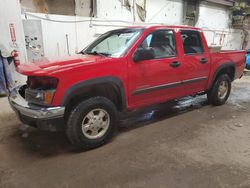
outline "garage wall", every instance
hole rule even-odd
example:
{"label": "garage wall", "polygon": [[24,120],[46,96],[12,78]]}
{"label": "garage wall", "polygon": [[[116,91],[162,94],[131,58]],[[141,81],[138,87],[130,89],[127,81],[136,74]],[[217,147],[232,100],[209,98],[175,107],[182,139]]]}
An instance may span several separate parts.
{"label": "garage wall", "polygon": [[[133,13],[132,8],[130,12],[124,5],[123,7],[121,1],[117,0],[104,0],[106,1],[101,0],[97,0],[97,12],[96,17],[108,20],[121,20],[126,21],[133,22]],[[131,4],[132,6],[132,1]]]}
{"label": "garage wall", "polygon": [[146,22],[165,23],[174,25],[177,24],[182,24],[183,18],[183,5],[182,0],[174,0],[176,1],[168,0],[149,0],[146,5],[147,13]]}
{"label": "garage wall", "polygon": [[200,4],[199,18],[198,21],[197,26],[205,28],[209,28],[214,29],[214,28],[218,29],[222,29],[229,28],[230,21],[229,18],[230,13],[229,8],[224,7],[226,6],[221,6],[209,3],[204,3]]}
{"label": "garage wall", "polygon": [[[91,31],[89,30],[88,23],[84,23],[84,22],[78,25],[74,22],[78,19],[77,18],[73,16],[51,15],[42,14],[38,13],[30,13],[23,17],[23,19],[32,20],[39,20],[41,21],[41,25],[43,37],[43,46],[44,56],[51,56],[49,57],[68,55],[68,49],[69,47],[69,54],[74,54],[77,50],[78,46],[81,42],[77,40],[78,36],[78,34],[84,37],[79,37],[86,40],[91,37],[87,36]],[[49,21],[46,19],[55,20],[57,21]],[[84,21],[84,18],[80,19]],[[37,33],[40,31],[36,31]],[[68,43],[68,47],[67,46]]]}
{"label": "garage wall", "polygon": [[38,13],[58,14],[65,15],[73,15],[86,16],[90,16],[91,10],[91,1],[93,0],[20,0],[22,6],[22,10],[24,11]]}
{"label": "garage wall", "polygon": [[[68,36],[69,46],[69,53],[72,54],[82,49],[98,36],[106,31],[117,28],[124,27],[131,25],[146,24],[172,24],[181,25],[183,22],[183,5],[182,0],[146,0],[146,18],[145,23],[141,22],[136,11],[134,12],[132,7],[130,10],[122,4],[123,0],[96,0],[97,6],[97,11],[96,18],[73,16],[66,16],[50,14],[27,13],[25,17],[23,14],[23,19],[40,19],[42,23],[44,46],[44,56],[59,56],[68,55],[66,35]],[[242,42],[243,36],[241,30],[234,30],[229,28],[229,16],[230,12],[226,6],[218,6],[218,4],[206,3],[201,3],[199,18],[196,26],[204,29],[209,45],[219,45],[223,46],[223,49],[240,49]],[[131,0],[130,3],[133,7],[133,1]]]}
{"label": "garage wall", "polygon": [[20,0],[22,7],[23,10],[26,11],[40,13],[58,14],[71,15],[75,15],[75,0],[34,0]]}
{"label": "garage wall", "polygon": [[219,4],[207,3],[209,2],[204,2],[200,4],[200,6],[199,17],[196,26],[199,27],[203,28],[204,31],[207,39],[210,45],[222,46],[223,48],[221,49],[241,49],[243,40],[243,33],[241,30],[233,29],[230,28],[231,23],[230,22],[230,11],[228,7],[217,5]]}
{"label": "garage wall", "polygon": [[67,41],[67,37],[68,39],[69,54],[72,55],[86,47],[87,45],[100,35],[110,30],[128,26],[131,24],[120,22],[114,22],[106,21],[102,19],[90,19],[89,17],[85,17],[56,15],[51,15],[36,13],[26,13],[23,17],[23,19],[34,20],[40,20],[42,27],[44,52],[44,56],[61,56],[68,55]]}
{"label": "garage wall", "polygon": [[[208,40],[209,45],[218,45],[223,46],[223,49],[241,49],[243,37],[243,34],[241,30],[230,29],[230,12],[229,7],[221,5],[214,3],[204,2],[204,1],[200,4],[199,17],[196,26],[203,28],[206,36]],[[183,24],[183,0],[146,0],[146,10],[147,14],[145,23],[156,23],[172,25],[179,25]],[[98,0],[97,14],[98,18],[124,20],[132,22],[133,20],[133,10],[129,11],[123,6],[119,0],[108,0],[106,1]],[[136,12],[135,13],[136,22],[140,22]],[[132,6],[133,6],[133,1],[130,1]]]}
{"label": "garage wall", "polygon": [[[182,6],[183,8],[182,0],[147,0],[146,3],[146,22],[153,23],[159,23],[178,24],[182,23]],[[107,19],[112,19],[128,21],[133,22],[134,18],[134,14],[135,16],[135,20],[136,22],[140,22],[137,12],[133,12],[133,0],[130,0],[130,5],[132,6],[130,12],[121,2],[123,1],[115,0],[97,0],[97,16],[98,18]]]}

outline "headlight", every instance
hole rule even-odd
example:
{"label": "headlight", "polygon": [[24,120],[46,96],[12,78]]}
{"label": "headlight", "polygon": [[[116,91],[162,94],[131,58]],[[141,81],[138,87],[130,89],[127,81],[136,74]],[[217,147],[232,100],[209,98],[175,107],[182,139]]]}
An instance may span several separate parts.
{"label": "headlight", "polygon": [[36,90],[28,88],[25,91],[25,99],[30,103],[32,103],[40,105],[50,105],[52,103],[55,92],[55,90]]}
{"label": "headlight", "polygon": [[30,103],[32,103],[40,105],[49,105],[52,103],[55,92],[57,87],[58,81],[58,79],[51,77],[35,77],[31,76],[33,77],[28,77],[27,86],[28,86],[26,90],[25,91],[25,99]]}

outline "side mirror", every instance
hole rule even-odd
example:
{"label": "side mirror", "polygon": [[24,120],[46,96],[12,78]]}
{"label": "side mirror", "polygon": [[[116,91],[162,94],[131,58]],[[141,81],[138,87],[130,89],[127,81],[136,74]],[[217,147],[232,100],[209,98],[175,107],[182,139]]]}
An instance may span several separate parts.
{"label": "side mirror", "polygon": [[145,48],[140,48],[136,50],[133,56],[133,58],[134,62],[138,62],[140,61],[154,59],[155,55],[154,56],[154,52],[152,48],[148,48],[144,49]]}

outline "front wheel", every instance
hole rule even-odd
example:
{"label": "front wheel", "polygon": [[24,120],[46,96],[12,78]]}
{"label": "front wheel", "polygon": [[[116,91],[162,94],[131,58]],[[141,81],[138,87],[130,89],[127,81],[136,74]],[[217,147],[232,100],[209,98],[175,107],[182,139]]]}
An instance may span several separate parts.
{"label": "front wheel", "polygon": [[208,101],[212,104],[217,106],[220,105],[224,105],[227,100],[230,94],[231,88],[231,80],[227,74],[224,74],[219,76],[213,85],[211,89],[207,94]]}
{"label": "front wheel", "polygon": [[88,149],[95,148],[104,144],[111,138],[115,130],[117,121],[117,114],[115,105],[108,99],[104,97],[94,97],[83,101],[74,108],[72,110],[70,114],[67,122],[66,133],[68,138],[73,145],[78,149]]}

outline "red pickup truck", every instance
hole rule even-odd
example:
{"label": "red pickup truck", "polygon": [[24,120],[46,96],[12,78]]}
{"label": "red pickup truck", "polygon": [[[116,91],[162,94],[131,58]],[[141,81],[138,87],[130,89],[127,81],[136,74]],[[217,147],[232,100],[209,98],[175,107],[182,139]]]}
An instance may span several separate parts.
{"label": "red pickup truck", "polygon": [[18,72],[27,76],[27,84],[16,88],[12,91],[9,97],[10,104],[24,124],[47,130],[54,130],[63,129],[71,143],[79,148],[88,149],[99,146],[107,142],[113,134],[117,125],[118,113],[125,111],[190,95],[201,94],[207,94],[208,100],[212,105],[223,105],[229,97],[232,80],[242,77],[245,64],[246,51],[227,51],[211,52],[201,29],[185,26],[151,26],[149,27],[132,27],[110,31],[101,36],[77,55],[56,59],[49,59],[27,64],[22,64],[17,67]]}

